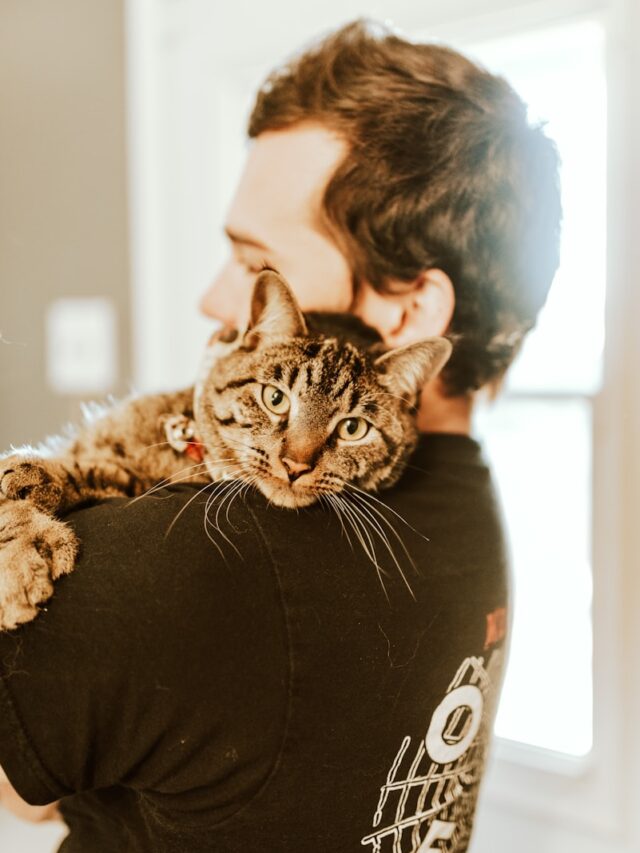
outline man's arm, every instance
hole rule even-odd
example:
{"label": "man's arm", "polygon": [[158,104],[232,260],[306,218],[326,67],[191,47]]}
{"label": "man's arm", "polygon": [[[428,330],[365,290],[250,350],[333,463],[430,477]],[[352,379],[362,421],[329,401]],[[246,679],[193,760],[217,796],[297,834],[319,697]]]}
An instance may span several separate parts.
{"label": "man's arm", "polygon": [[[180,809],[219,814],[239,788],[249,796],[261,782],[279,747],[286,700],[286,637],[278,590],[251,515],[236,504],[234,540],[242,556],[213,547],[203,523],[203,503],[196,503],[197,489],[175,486],[159,499],[106,501],[68,516],[83,546],[77,570],[59,581],[52,599],[33,621],[11,632],[0,632],[0,762],[19,797],[42,808],[59,799],[63,816],[67,796],[119,787],[149,791],[163,785],[163,808],[169,809],[174,797]],[[251,691],[271,697],[269,714],[246,700]],[[229,743],[245,757],[231,773]],[[32,813],[34,819],[50,819],[50,812]]]}
{"label": "man's arm", "polygon": [[4,807],[18,817],[31,822],[40,822],[50,820],[54,820],[61,821],[62,819],[57,807],[57,801],[47,805],[41,806],[34,806],[27,803],[19,796],[9,781],[5,772],[0,765],[0,805]]}

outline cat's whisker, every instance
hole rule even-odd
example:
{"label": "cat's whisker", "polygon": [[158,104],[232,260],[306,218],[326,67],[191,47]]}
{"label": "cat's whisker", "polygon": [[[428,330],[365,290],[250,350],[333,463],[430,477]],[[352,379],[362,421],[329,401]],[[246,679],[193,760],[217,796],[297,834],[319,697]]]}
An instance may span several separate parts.
{"label": "cat's whisker", "polygon": [[242,478],[238,478],[233,482],[232,487],[226,494],[219,505],[216,511],[216,525],[223,505],[226,503],[225,516],[227,523],[235,532],[238,532],[232,523],[229,517],[229,511],[231,504],[242,488],[245,482]]}
{"label": "cat's whisker", "polygon": [[[372,544],[368,528],[371,528],[372,532],[379,536],[379,532],[372,523],[371,521],[358,505],[349,502],[347,494],[343,494],[342,497],[343,504],[348,508],[361,523],[363,531],[365,531],[368,539]],[[378,566],[377,556],[373,544],[370,545],[374,553],[376,563]],[[389,574],[380,566],[378,567],[386,574]],[[383,545],[388,545],[382,539]]]}
{"label": "cat's whisker", "polygon": [[387,509],[415,533],[420,536],[426,541],[429,542],[429,538],[427,537],[411,525],[407,520],[391,507],[383,501],[375,496],[371,493],[367,492],[351,483],[343,481],[345,487],[357,492]]}
{"label": "cat's whisker", "polygon": [[225,514],[227,521],[236,532],[239,532],[233,525],[229,518],[229,511],[235,499],[240,495],[243,499],[248,491],[260,479],[258,475],[254,475],[245,480],[242,480],[242,484],[238,490],[235,493],[228,504]]}
{"label": "cat's whisker", "polygon": [[432,474],[433,472],[423,468],[407,463],[406,462],[405,467],[408,468],[415,470],[422,473],[428,474]]}
{"label": "cat's whisker", "polygon": [[[218,521],[220,510],[222,506],[233,491],[244,484],[245,480],[239,479],[237,480],[226,480],[216,483],[217,488],[212,493],[209,497],[205,509],[205,529],[207,529],[207,524],[215,528],[220,534],[234,549],[239,556],[241,556],[237,548],[220,527]],[[222,494],[222,500],[216,510],[215,522],[212,522],[209,513],[217,492]],[[241,473],[245,471],[245,466],[241,466],[232,472],[232,474]]]}
{"label": "cat's whisker", "polygon": [[[229,517],[229,511],[234,501],[239,495],[244,498],[247,492],[259,478],[255,476],[251,476],[248,480],[242,479],[237,480],[238,486],[233,493],[225,511],[225,515],[227,522],[232,529],[237,533],[240,533],[234,526]],[[241,557],[240,552],[236,549],[237,554]]]}
{"label": "cat's whisker", "polygon": [[247,493],[250,488],[255,484],[255,482],[259,480],[258,476],[255,475],[244,481],[244,484],[239,493],[243,499]]}
{"label": "cat's whisker", "polygon": [[[234,464],[237,460],[233,457],[222,457],[218,459],[205,461],[180,469],[168,477],[163,479],[152,486],[142,494],[131,500],[129,503],[133,503],[145,497],[149,497],[157,491],[161,490],[167,486],[187,481],[194,477],[202,475],[208,475],[208,463],[213,464],[219,464],[223,463]],[[188,471],[183,477],[178,477],[177,475]],[[198,468],[202,468],[202,471],[194,471]]]}
{"label": "cat's whisker", "polygon": [[345,492],[345,498],[354,500],[360,502],[358,506],[359,511],[364,512],[382,540],[393,559],[396,561],[395,553],[391,549],[387,535],[381,528],[379,520],[374,517],[372,513],[373,508],[369,506],[363,501],[361,496],[356,493]]}
{"label": "cat's whisker", "polygon": [[399,395],[388,391],[380,390],[382,389],[377,389],[376,393],[384,396],[388,396],[406,403],[408,402],[407,396]]}
{"label": "cat's whisker", "polygon": [[427,541],[429,540],[412,527],[409,523],[384,502],[379,500],[369,493],[362,490],[349,483],[345,483],[345,489],[367,505],[369,509],[375,513],[386,525],[392,532],[402,547],[413,566],[413,561],[409,553],[406,548],[404,541],[398,532],[381,510],[376,507],[373,502],[377,503],[387,509],[398,517],[407,526],[414,532],[419,535]]}
{"label": "cat's whisker", "polygon": [[[372,514],[373,507],[366,505],[362,498],[356,494],[352,494],[351,497],[362,502],[359,508],[361,512],[365,513],[369,516],[370,522],[388,551],[412,597],[417,600],[411,587],[388,539],[378,520]],[[417,572],[417,568],[400,537],[398,538],[413,569]],[[393,533],[397,532],[391,527]]]}
{"label": "cat's whisker", "polygon": [[211,481],[206,483],[203,488],[198,490],[187,502],[179,511],[172,521],[170,525],[165,534],[165,538],[167,538],[171,532],[174,526],[182,514],[196,498],[204,492],[209,488],[215,484]]}
{"label": "cat's whisker", "polygon": [[[214,543],[222,555],[220,547],[210,535],[207,529],[208,511],[212,501],[216,497],[215,492],[220,490],[229,491],[228,487],[235,485],[235,481],[230,481],[223,480],[219,481],[209,481],[203,488],[198,490],[181,509],[173,520],[165,536],[169,535],[173,527],[181,515],[196,498],[210,488],[214,491],[209,497],[205,509],[205,530],[209,539]],[[219,532],[226,538],[223,532],[218,528]],[[237,468],[234,473],[243,469]],[[228,540],[231,545],[237,551],[234,545]]]}
{"label": "cat's whisker", "polygon": [[[354,507],[346,502],[342,496],[336,496],[347,521],[349,522],[366,554],[378,569],[382,570],[378,563],[374,544],[369,533],[358,514],[354,511]],[[365,536],[367,541],[365,543]]]}
{"label": "cat's whisker", "polygon": [[326,500],[328,505],[335,513],[339,521],[341,528],[347,539],[352,551],[354,551],[353,542],[352,544],[351,538],[347,529],[345,526],[340,513],[340,508],[333,499],[332,493],[326,492],[324,494],[320,493],[319,496],[320,501],[324,502]]}
{"label": "cat's whisker", "polygon": [[[174,483],[178,483],[186,481],[195,476],[206,473],[206,463],[197,463],[182,469],[154,484],[148,489],[140,495],[130,500],[126,506],[129,506],[144,498],[151,496],[165,487]],[[187,471],[190,472],[183,477],[176,478],[177,474],[183,473]],[[194,472],[195,468],[202,468],[202,471]]]}
{"label": "cat's whisker", "polygon": [[[237,479],[232,482],[230,487],[226,492],[216,509],[215,522],[216,527],[228,541],[232,544],[224,534],[221,529],[219,523],[219,517],[222,508],[232,495],[235,495],[242,486],[244,482],[242,479]],[[227,522],[231,525],[228,515],[228,504],[227,507]]]}
{"label": "cat's whisker", "polygon": [[242,496],[246,495],[249,490],[259,478],[255,477],[251,480],[247,480],[245,484],[245,486],[242,492]]}
{"label": "cat's whisker", "polygon": [[235,493],[227,506],[225,517],[232,528],[238,532],[229,519],[229,511],[234,501],[239,494],[244,495],[249,488],[260,478],[256,475],[252,475],[249,479],[240,478],[241,486]]}
{"label": "cat's whisker", "polygon": [[253,446],[253,445],[243,440],[229,436],[225,436],[224,441],[229,444],[233,444],[243,448],[257,453],[258,451]]}
{"label": "cat's whisker", "polygon": [[[207,507],[205,507],[205,514],[203,520],[203,524],[205,532],[208,538],[216,548],[225,562],[226,564],[226,556],[223,550],[220,546],[215,540],[209,532],[210,521],[208,517],[207,511]],[[208,507],[208,500],[207,505]]]}
{"label": "cat's whisker", "polygon": [[[209,514],[212,502],[215,498],[215,494],[211,494],[206,503],[203,522],[206,535],[215,546],[226,561],[226,556],[221,548],[209,532],[210,527],[215,528],[215,526],[211,520]],[[220,488],[216,491],[222,491],[223,493],[229,490],[233,484],[232,482],[226,481],[215,483]],[[237,553],[237,549],[220,528],[216,528],[222,537],[227,540]]]}
{"label": "cat's whisker", "polygon": [[[172,484],[186,481],[192,477],[207,473],[207,462],[203,461],[178,470],[167,477],[154,484],[147,490],[143,493],[130,501],[129,504],[134,503],[141,499],[152,495],[166,486]],[[224,457],[217,460],[210,460],[214,464],[233,459],[230,457]],[[183,477],[178,477],[179,474],[183,474],[189,472]],[[196,471],[194,470],[202,467],[202,471]]]}
{"label": "cat's whisker", "polygon": [[[386,516],[375,506],[368,501],[374,502],[387,509],[413,531],[427,541],[430,540],[410,525],[403,517],[384,502],[370,493],[363,490],[353,484],[343,480],[345,494],[351,492],[353,498],[358,498],[361,503],[365,505],[369,515],[373,512],[391,531],[399,543],[415,573],[419,574],[417,567],[402,538]],[[414,598],[413,592],[384,533],[380,530],[379,535],[384,538],[386,546],[395,562],[406,585]],[[371,516],[372,522],[376,520]]]}
{"label": "cat's whisker", "polygon": [[[225,437],[225,442],[232,444],[246,452],[250,456],[252,457],[252,460],[246,459],[241,461],[250,461],[266,463],[267,461],[261,452],[250,444],[231,437]],[[238,453],[238,451],[234,449],[234,452]]]}
{"label": "cat's whisker", "polygon": [[165,445],[173,446],[170,441],[165,440],[165,441],[150,444],[146,445],[143,445],[141,449],[150,449],[158,447]]}
{"label": "cat's whisker", "polygon": [[212,481],[214,487],[207,499],[207,502],[205,508],[205,515],[208,514],[208,510],[218,494],[220,493],[224,493],[228,487],[230,487],[233,481],[231,480],[218,480]]}
{"label": "cat's whisker", "polygon": [[368,511],[375,513],[382,522],[386,525],[396,538],[414,572],[419,575],[420,574],[415,563],[402,538],[391,523],[378,508],[371,504],[368,504],[362,495],[358,495],[354,493],[352,496],[365,504]]}
{"label": "cat's whisker", "polygon": [[168,536],[172,529],[174,525],[178,520],[182,514],[187,508],[195,499],[209,488],[213,486],[217,486],[220,481],[212,480],[205,484],[204,488],[198,490],[187,502],[178,513],[169,526],[169,528],[164,536]]}
{"label": "cat's whisker", "polygon": [[362,528],[371,546],[371,552],[366,546],[359,528],[356,522],[359,521],[362,525],[362,521],[356,513],[352,513],[353,507],[349,505],[343,496],[336,494],[334,497],[359,540],[365,553],[369,558],[376,569],[377,575],[387,601],[389,601],[389,597],[382,575],[386,573],[379,564],[375,556],[375,550],[365,527]]}
{"label": "cat's whisker", "polygon": [[240,462],[240,465],[231,469],[225,470],[224,477],[213,481],[217,487],[213,492],[224,491],[226,486],[228,486],[235,482],[235,475],[239,472],[243,471],[245,466]]}

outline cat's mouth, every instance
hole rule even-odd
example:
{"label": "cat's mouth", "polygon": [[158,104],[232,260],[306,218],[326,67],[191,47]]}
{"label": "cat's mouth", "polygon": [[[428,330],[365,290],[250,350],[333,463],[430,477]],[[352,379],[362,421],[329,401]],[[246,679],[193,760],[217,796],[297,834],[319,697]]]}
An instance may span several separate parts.
{"label": "cat's mouth", "polygon": [[294,508],[307,506],[315,502],[318,497],[317,491],[312,486],[301,484],[296,480],[291,483],[285,481],[280,478],[273,476],[266,479],[260,479],[256,484],[260,491],[274,504],[285,508]]}

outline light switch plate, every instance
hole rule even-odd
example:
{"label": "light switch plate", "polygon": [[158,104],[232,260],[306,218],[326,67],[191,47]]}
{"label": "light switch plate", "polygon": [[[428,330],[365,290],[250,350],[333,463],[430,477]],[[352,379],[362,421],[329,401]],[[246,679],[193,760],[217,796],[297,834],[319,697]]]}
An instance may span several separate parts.
{"label": "light switch plate", "polygon": [[105,394],[112,390],[117,378],[117,321],[115,307],[110,300],[101,297],[83,298],[60,298],[50,304],[46,317],[46,371],[48,382],[53,391],[59,394]]}

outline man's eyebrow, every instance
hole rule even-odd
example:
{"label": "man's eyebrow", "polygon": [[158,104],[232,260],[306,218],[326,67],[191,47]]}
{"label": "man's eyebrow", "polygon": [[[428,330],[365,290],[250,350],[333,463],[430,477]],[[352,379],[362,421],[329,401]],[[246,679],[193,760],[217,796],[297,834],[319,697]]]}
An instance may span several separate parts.
{"label": "man's eyebrow", "polygon": [[269,251],[268,247],[254,238],[236,231],[225,225],[224,231],[231,242],[250,246],[267,251]]}

